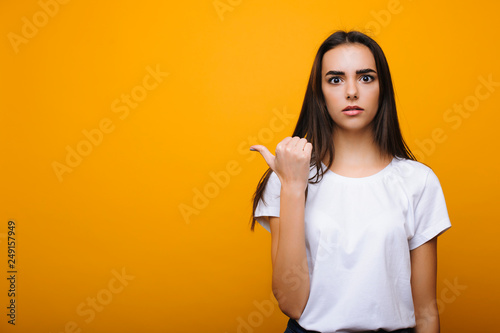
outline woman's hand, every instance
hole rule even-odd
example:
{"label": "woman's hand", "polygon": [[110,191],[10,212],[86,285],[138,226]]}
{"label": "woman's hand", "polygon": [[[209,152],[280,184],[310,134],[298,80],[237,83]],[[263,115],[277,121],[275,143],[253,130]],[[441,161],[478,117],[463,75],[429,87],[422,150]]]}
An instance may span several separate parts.
{"label": "woman's hand", "polygon": [[276,148],[276,156],[272,155],[266,147],[262,145],[254,145],[250,147],[250,150],[258,151],[263,157],[268,165],[276,174],[279,178],[282,185],[296,187],[305,190],[307,186],[309,177],[312,148],[312,144],[308,142],[305,138],[296,137],[287,137],[280,142]]}

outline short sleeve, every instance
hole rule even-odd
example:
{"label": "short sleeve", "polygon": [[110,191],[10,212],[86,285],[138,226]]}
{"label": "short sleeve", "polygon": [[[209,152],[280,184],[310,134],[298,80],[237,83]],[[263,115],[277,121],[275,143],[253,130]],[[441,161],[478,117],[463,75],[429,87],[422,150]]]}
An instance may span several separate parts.
{"label": "short sleeve", "polygon": [[270,232],[270,225],[269,216],[279,217],[280,209],[280,199],[281,183],[277,175],[273,172],[272,172],[266,185],[263,195],[259,201],[255,211],[254,217],[260,225]]}
{"label": "short sleeve", "polygon": [[444,196],[439,180],[433,171],[429,169],[422,193],[415,207],[414,214],[414,235],[409,241],[409,249],[412,250],[418,247],[436,236],[438,236],[451,227],[451,225]]}

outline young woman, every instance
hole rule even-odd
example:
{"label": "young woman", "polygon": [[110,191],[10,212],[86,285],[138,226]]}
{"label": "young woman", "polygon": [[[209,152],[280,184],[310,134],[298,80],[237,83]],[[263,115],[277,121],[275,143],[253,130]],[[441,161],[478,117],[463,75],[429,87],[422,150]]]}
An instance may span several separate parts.
{"label": "young woman", "polygon": [[427,166],[417,161],[402,138],[398,121],[390,71],[383,51],[373,39],[358,31],[337,31],[322,43],[315,58],[300,115],[292,137],[285,137],[276,147],[275,156],[263,145],[249,147],[262,155],[269,167],[261,179],[253,198],[252,231],[256,221],[271,232],[272,288],[281,310],[290,318],[285,332],[406,332],[429,333],[439,332],[439,315],[436,301],[437,237],[451,226],[442,189],[435,173]]}

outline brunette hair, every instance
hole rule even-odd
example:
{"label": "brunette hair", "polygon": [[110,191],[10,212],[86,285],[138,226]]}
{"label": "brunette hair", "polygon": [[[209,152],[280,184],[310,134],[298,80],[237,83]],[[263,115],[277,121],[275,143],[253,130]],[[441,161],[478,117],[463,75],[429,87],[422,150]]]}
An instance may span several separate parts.
{"label": "brunette hair", "polygon": [[[398,120],[392,81],[388,64],[385,56],[379,45],[370,37],[358,31],[352,30],[348,32],[339,30],[329,36],[320,46],[315,56],[300,114],[292,137],[296,136],[307,139],[313,146],[311,157],[311,166],[316,165],[316,175],[309,179],[308,183],[315,184],[322,180],[324,172],[321,164],[325,157],[328,156],[328,170],[333,162],[334,152],[333,139],[334,123],[327,109],[322,90],[322,61],[325,53],[339,45],[357,43],[367,46],[370,50],[374,57],[379,80],[379,103],[377,113],[373,120],[374,139],[381,152],[390,156],[416,160],[403,138],[400,129]],[[272,172],[272,168],[268,168],[261,178],[252,197],[253,205],[251,220],[251,230],[254,231],[255,221],[255,211],[259,201],[263,196],[267,183]],[[307,187],[305,193],[307,199]]]}

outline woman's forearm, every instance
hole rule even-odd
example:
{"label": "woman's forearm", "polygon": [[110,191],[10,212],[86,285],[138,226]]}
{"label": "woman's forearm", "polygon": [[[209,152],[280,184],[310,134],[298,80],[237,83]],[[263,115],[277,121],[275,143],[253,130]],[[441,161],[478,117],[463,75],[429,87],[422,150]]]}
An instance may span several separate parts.
{"label": "woman's forearm", "polygon": [[305,196],[304,189],[298,186],[282,184],[280,199],[279,237],[277,250],[273,262],[273,274],[272,278],[273,290],[282,311],[291,318],[298,319],[302,313],[308,300],[310,288],[309,272],[306,252],[304,222]]}

